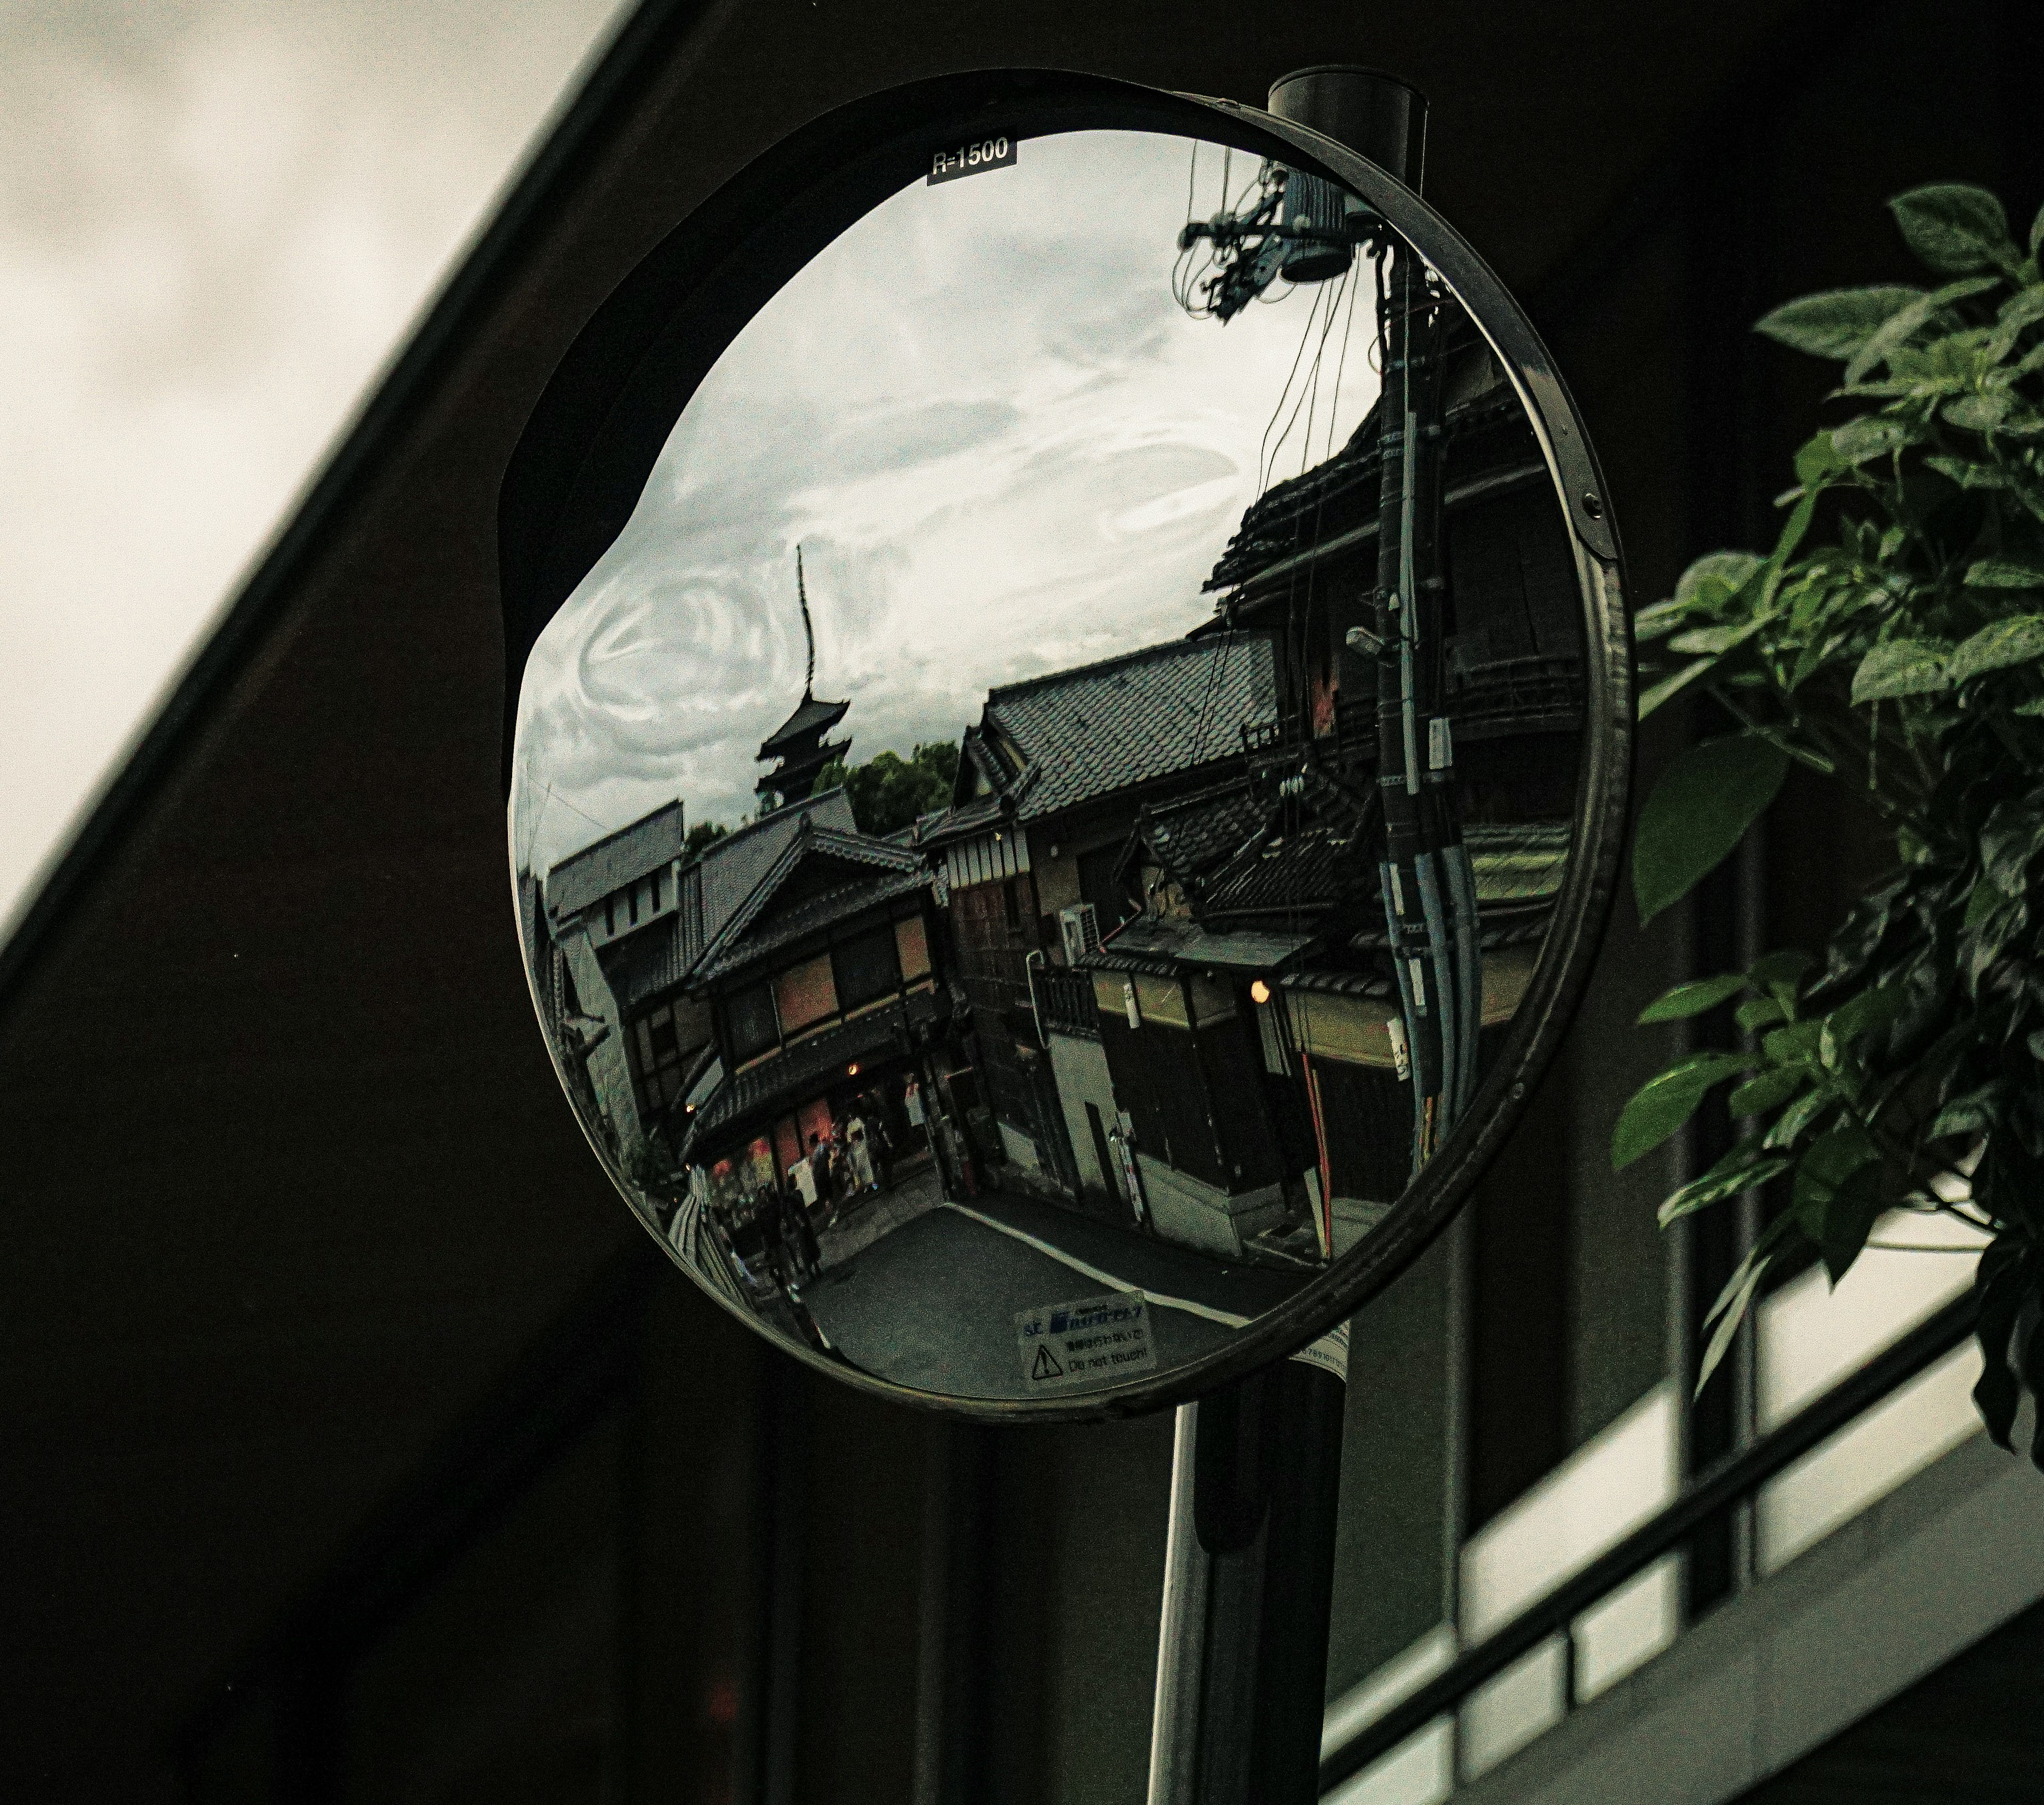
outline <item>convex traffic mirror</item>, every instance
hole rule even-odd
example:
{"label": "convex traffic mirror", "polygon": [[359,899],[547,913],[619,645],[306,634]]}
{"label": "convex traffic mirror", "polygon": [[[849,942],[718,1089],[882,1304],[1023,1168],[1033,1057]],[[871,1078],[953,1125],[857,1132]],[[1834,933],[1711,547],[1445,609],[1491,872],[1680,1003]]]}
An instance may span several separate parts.
{"label": "convex traffic mirror", "polygon": [[1615,865],[1631,710],[1615,543],[1579,424],[1524,319],[1468,248],[1408,190],[1327,138],[1258,113],[1071,76],[1007,75],[928,83],[834,113],[751,167],[678,229],[594,321],[542,401],[505,486],[502,547],[513,697],[508,823],[518,928],[539,1020],[571,1109],[628,1204],[697,1285],[782,1346],[856,1381],[987,1414],[1104,1414],[1182,1399],[1315,1342],[1410,1260],[1454,1210],[1525,1098],[1582,980]]}

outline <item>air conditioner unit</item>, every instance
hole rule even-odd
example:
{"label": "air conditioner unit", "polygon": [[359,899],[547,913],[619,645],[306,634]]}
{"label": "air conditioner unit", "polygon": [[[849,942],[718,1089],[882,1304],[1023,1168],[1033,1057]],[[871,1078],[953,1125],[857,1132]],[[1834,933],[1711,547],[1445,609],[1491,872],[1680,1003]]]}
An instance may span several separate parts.
{"label": "air conditioner unit", "polygon": [[1097,950],[1101,943],[1096,908],[1090,903],[1083,903],[1060,909],[1058,920],[1065,960],[1068,966],[1079,966],[1086,954]]}

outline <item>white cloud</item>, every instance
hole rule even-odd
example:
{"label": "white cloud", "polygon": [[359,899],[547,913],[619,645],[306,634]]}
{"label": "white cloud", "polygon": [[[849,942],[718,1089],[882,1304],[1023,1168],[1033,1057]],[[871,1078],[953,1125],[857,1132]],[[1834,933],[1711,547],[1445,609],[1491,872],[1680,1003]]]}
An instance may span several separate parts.
{"label": "white cloud", "polygon": [[619,0],[60,0],[0,13],[0,923],[196,643],[449,263]]}
{"label": "white cloud", "polygon": [[[993,685],[1182,635],[1212,609],[1200,587],[1255,493],[1266,437],[1315,312],[1312,290],[1221,323],[1191,320],[1174,301],[1170,280],[1187,202],[1189,140],[1124,132],[1023,140],[1015,167],[897,194],[839,238],[773,299],[720,358],[670,434],[632,519],[541,637],[525,675],[514,809],[520,849],[538,868],[678,793],[694,819],[734,820],[750,810],[757,746],[800,696],[804,646],[794,603],[794,546],[802,545],[819,636],[818,693],[851,698],[856,757],[959,734]],[[1338,409],[1331,411],[1338,327],[1313,402],[1313,462],[1348,436],[1375,397],[1373,305],[1358,306]],[[1218,205],[1220,157],[1205,154],[1201,212]],[[1304,413],[1277,474],[1295,474],[1303,462]]]}

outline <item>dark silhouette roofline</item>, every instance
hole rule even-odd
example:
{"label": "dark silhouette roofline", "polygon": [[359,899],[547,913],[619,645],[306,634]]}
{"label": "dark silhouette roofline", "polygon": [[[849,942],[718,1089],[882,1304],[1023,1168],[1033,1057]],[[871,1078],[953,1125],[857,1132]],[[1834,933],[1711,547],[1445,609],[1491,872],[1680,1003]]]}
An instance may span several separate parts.
{"label": "dark silhouette roofline", "polygon": [[819,701],[806,689],[803,698],[786,721],[762,743],[757,758],[763,760],[783,754],[793,742],[819,737],[836,724],[849,709],[850,701]]}
{"label": "dark silhouette roofline", "polygon": [[1166,656],[1207,656],[1206,648],[1183,635],[1177,638],[1116,655],[1082,666],[1070,667],[989,689],[986,709],[995,711],[1002,700],[1028,695],[1081,679],[1095,678],[1109,670]]}

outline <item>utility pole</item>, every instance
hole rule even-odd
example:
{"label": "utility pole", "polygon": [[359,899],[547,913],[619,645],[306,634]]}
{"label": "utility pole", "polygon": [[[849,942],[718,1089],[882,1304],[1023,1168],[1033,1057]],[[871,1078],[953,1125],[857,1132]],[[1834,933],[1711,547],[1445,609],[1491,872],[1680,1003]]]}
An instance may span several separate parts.
{"label": "utility pole", "polygon": [[[1316,1799],[1346,1387],[1326,1364],[1294,1358],[1178,1411],[1147,1805],[1310,1805]],[[1269,111],[1335,138],[1416,190],[1422,175],[1426,107],[1424,96],[1394,77],[1351,66],[1322,66],[1294,72],[1271,88]],[[1418,277],[1418,260],[1407,254],[1397,263]]]}

